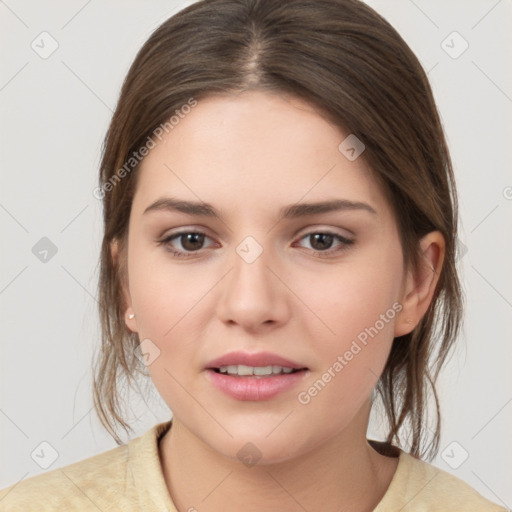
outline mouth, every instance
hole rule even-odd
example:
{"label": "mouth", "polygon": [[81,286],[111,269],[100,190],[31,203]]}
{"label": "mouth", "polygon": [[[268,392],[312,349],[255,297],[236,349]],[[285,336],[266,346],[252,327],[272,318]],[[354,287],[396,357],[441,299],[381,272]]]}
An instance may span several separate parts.
{"label": "mouth", "polygon": [[249,366],[238,364],[240,365],[232,365],[222,366],[218,368],[209,368],[217,373],[239,377],[246,377],[253,376],[257,378],[267,378],[279,375],[286,375],[298,372],[306,369],[307,368],[297,369],[278,365],[256,366]]}
{"label": "mouth", "polygon": [[277,355],[269,353],[250,354],[238,352],[228,354],[209,363],[205,368],[205,373],[210,383],[224,394],[237,400],[248,401],[256,401],[269,400],[286,391],[290,390],[299,384],[309,372],[309,368],[300,364]]}

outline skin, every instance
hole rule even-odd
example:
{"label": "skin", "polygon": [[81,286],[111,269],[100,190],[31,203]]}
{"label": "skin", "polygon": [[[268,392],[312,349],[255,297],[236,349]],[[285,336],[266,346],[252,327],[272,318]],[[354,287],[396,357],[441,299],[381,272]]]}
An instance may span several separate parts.
{"label": "skin", "polygon": [[[125,284],[126,325],[143,340],[149,338],[161,353],[147,368],[158,391],[174,414],[173,426],[158,445],[165,479],[177,509],[220,510],[373,510],[387,490],[399,459],[380,455],[366,440],[371,394],[384,367],[394,337],[409,333],[424,315],[432,299],[444,257],[444,239],[439,232],[431,232],[419,242],[425,258],[419,269],[404,269],[397,225],[390,206],[361,157],[351,162],[337,148],[348,134],[322,117],[311,105],[295,98],[254,91],[236,95],[212,96],[202,100],[143,160],[130,216],[128,239],[128,280]],[[203,372],[208,361],[234,350],[253,353],[268,351],[301,363],[309,369],[300,385],[271,399],[257,402],[235,400],[213,387]],[[360,332],[376,323],[396,302],[403,307],[306,406],[298,401],[297,394],[309,388],[350,346]],[[278,220],[278,210],[285,205],[342,198],[369,204],[377,213],[360,210],[330,212],[302,218]],[[209,203],[222,215],[222,220],[170,211],[143,212],[151,203],[165,196]],[[175,257],[158,241],[181,230],[200,230],[207,235],[188,259]],[[235,250],[248,235],[254,238],[264,251],[249,265]],[[321,258],[322,246],[308,235],[328,231],[355,241],[347,246],[335,238],[327,249],[332,255]],[[255,467],[246,467],[237,457],[237,452],[250,441],[262,455]],[[184,236],[166,244],[178,250],[190,248]],[[112,243],[112,256],[117,261],[117,245]]]}

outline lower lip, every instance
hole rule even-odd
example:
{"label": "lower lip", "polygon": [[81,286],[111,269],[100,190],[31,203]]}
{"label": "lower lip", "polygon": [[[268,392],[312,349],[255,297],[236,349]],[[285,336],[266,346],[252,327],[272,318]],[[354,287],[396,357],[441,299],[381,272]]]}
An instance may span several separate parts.
{"label": "lower lip", "polygon": [[302,370],[288,374],[278,374],[269,377],[245,376],[231,376],[227,374],[222,374],[210,369],[206,369],[206,374],[214,386],[229,396],[238,400],[253,401],[259,401],[268,400],[290,389],[299,383],[305,376],[308,370]]}

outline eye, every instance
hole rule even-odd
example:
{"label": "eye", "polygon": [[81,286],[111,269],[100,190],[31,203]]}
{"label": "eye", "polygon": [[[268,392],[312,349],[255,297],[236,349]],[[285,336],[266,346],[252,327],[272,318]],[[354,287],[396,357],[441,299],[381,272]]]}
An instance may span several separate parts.
{"label": "eye", "polygon": [[[175,233],[165,238],[158,243],[164,245],[175,257],[187,257],[201,250],[205,240],[205,238],[210,239],[204,232],[198,231],[180,231],[182,232]],[[181,247],[176,248],[173,244],[174,243]]]}
{"label": "eye", "polygon": [[[311,232],[303,236],[300,240],[309,240],[310,248],[317,253],[315,256],[320,257],[326,257],[331,255],[348,249],[348,246],[352,245],[354,241],[336,233],[328,231],[319,231],[317,232]],[[333,248],[331,247],[336,240],[340,243]]]}
{"label": "eye", "polygon": [[[176,257],[192,257],[195,253],[199,253],[204,247],[205,239],[210,239],[204,232],[198,231],[183,231],[171,234],[157,243],[163,246]],[[309,240],[310,250],[314,252],[316,257],[328,257],[332,255],[348,249],[348,246],[352,245],[354,241],[336,233],[328,231],[317,231],[308,233],[300,238],[300,240]],[[337,241],[339,245],[332,245]]]}

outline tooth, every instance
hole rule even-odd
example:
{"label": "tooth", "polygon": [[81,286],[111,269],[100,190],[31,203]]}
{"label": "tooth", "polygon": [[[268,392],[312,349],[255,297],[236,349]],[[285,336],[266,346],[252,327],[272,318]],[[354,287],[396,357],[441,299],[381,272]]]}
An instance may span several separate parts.
{"label": "tooth", "polygon": [[264,367],[254,367],[254,375],[270,375],[272,374],[273,368],[272,366],[266,366]]}
{"label": "tooth", "polygon": [[243,365],[230,365],[226,366],[221,366],[218,371],[223,374],[235,375],[242,376],[250,376],[254,375],[259,376],[263,376],[285,374],[289,374],[293,372],[293,369],[289,367],[284,367],[277,365],[269,365],[261,367],[255,367]]}
{"label": "tooth", "polygon": [[238,365],[238,375],[243,376],[253,375],[253,372],[254,368],[249,366],[242,365]]}

